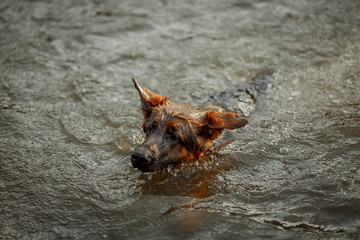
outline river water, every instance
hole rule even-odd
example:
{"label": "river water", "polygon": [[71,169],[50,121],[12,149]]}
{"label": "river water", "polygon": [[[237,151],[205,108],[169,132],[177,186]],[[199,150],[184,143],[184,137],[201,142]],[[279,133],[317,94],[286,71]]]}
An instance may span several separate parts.
{"label": "river water", "polygon": [[[356,0],[304,1],[229,0],[219,1],[142,1],[138,0],[78,1],[24,1],[2,0],[0,7],[0,239],[295,239],[360,239],[360,2]],[[140,84],[177,102],[199,105],[216,92],[240,88],[260,73],[272,73],[266,91],[259,96],[255,110],[249,114],[249,125],[235,132],[236,140],[197,163],[185,164],[172,169],[145,175],[130,165],[130,151],[145,139],[141,129],[142,116],[138,94],[130,80],[134,76]]]}

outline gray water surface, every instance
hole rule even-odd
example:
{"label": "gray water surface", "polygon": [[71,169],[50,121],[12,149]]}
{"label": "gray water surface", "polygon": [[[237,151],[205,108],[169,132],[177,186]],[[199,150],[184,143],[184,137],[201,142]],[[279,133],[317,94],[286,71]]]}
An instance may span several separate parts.
{"label": "gray water surface", "polygon": [[[360,239],[360,3],[356,0],[328,1],[254,1],[250,0],[200,1],[115,1],[23,1],[3,0],[0,4],[0,239],[305,239]],[[141,128],[142,117],[138,95],[131,81],[133,76],[144,86],[177,102],[199,105],[214,93],[241,87],[262,72],[272,73],[266,92],[260,96],[255,110],[249,116],[250,123],[238,132],[235,141],[198,163],[183,164],[175,169],[143,174],[131,166],[129,154],[144,138]]]}

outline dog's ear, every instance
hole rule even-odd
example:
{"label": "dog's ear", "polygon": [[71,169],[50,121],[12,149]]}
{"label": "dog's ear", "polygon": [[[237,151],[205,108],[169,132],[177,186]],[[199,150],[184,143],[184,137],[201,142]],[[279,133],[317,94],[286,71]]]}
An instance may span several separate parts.
{"label": "dog's ear", "polygon": [[153,108],[170,103],[170,99],[168,98],[152,92],[149,90],[140,86],[134,78],[132,78],[135,87],[138,91],[140,96],[141,104],[143,113],[145,117],[149,116],[152,112]]}
{"label": "dog's ear", "polygon": [[211,149],[214,140],[220,136],[224,129],[231,129],[231,130],[243,127],[248,123],[248,119],[238,114],[232,112],[228,112],[222,113],[212,110],[206,112],[201,120],[197,123],[198,127],[198,130],[194,147],[194,154],[195,158],[200,159],[203,153],[210,149]]}
{"label": "dog's ear", "polygon": [[216,138],[220,136],[220,135],[224,129],[229,129],[231,130],[243,127],[244,126],[248,123],[248,119],[236,113],[230,112],[226,112],[222,113],[211,110],[211,111],[206,112],[205,116],[201,123],[201,130],[200,135],[201,135],[211,140],[215,140]]}

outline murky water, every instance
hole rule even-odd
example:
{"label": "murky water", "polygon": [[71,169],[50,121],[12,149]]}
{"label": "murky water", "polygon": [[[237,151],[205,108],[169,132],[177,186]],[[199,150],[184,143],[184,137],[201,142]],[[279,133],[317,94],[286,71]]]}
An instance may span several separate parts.
{"label": "murky water", "polygon": [[[225,239],[291,239],[300,237],[304,239],[360,238],[360,14],[360,1],[234,1],[95,1],[0,1],[0,175],[0,239]],[[132,149],[143,140],[139,99],[130,78],[135,76],[143,86],[169,97],[174,101],[198,105],[215,93],[241,87],[262,71],[273,73],[266,92],[259,97],[256,110],[249,115],[250,124],[237,132],[237,140],[198,163],[182,165],[173,170],[144,174],[131,167],[129,155]]]}

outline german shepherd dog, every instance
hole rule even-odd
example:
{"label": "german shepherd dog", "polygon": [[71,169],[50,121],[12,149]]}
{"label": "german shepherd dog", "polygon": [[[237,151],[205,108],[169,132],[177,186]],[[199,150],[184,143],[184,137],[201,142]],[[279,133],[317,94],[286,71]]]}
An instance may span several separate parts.
{"label": "german shepherd dog", "polygon": [[233,130],[244,126],[248,123],[248,119],[241,114],[230,112],[223,112],[212,110],[203,110],[186,104],[174,103],[168,98],[152,92],[149,90],[140,86],[136,80],[132,78],[135,87],[138,91],[140,96],[142,111],[144,116],[143,125],[143,130],[146,135],[146,139],[141,145],[137,146],[131,155],[131,160],[133,167],[145,172],[153,172],[182,162],[195,161],[200,159],[205,152],[211,149],[215,140],[218,139],[225,129]]}

